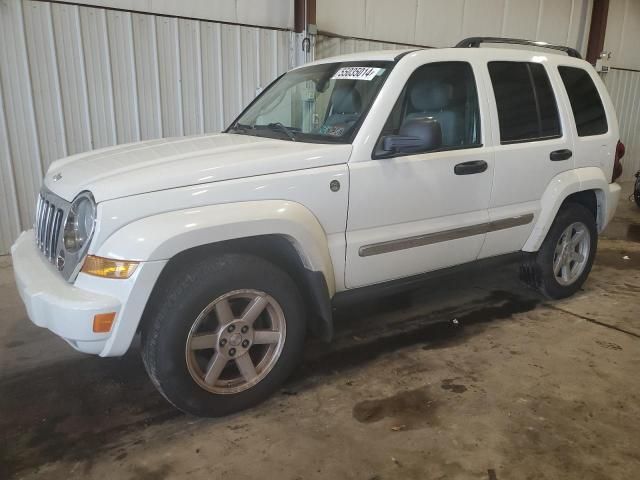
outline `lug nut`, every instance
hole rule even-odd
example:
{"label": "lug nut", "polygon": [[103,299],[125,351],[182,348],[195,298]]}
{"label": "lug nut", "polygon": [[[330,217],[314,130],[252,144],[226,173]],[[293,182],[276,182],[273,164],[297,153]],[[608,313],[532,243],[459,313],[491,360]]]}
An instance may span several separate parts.
{"label": "lug nut", "polygon": [[228,353],[229,353],[230,356],[234,356],[236,352],[236,349],[235,348],[231,348]]}
{"label": "lug nut", "polygon": [[244,340],[242,343],[242,345],[245,349],[246,348],[248,347],[250,342],[248,340]]}
{"label": "lug nut", "polygon": [[227,340],[223,338],[223,339],[220,340],[220,346],[223,347],[226,345],[227,341]]}
{"label": "lug nut", "polygon": [[248,326],[243,326],[241,330],[241,331],[243,334],[247,332],[249,328]]}
{"label": "lug nut", "polygon": [[233,332],[235,331],[235,325],[230,325],[228,328],[228,332],[232,333]]}

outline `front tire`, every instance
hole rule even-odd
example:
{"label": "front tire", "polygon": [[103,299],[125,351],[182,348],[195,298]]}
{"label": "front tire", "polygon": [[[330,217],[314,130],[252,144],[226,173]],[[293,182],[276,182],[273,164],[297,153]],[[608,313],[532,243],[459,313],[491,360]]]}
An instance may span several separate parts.
{"label": "front tire", "polygon": [[154,384],[169,402],[184,412],[200,416],[222,416],[242,410],[261,402],[277,390],[301,360],[306,330],[305,311],[302,298],[295,284],[288,274],[275,265],[259,257],[240,254],[222,254],[187,266],[162,286],[158,301],[145,316],[142,334],[142,356],[147,371]]}
{"label": "front tire", "polygon": [[540,249],[533,260],[533,282],[540,292],[551,299],[559,299],[569,297],[579,290],[587,278],[592,267],[597,247],[597,227],[593,213],[581,204],[573,203],[568,203],[559,211]]}

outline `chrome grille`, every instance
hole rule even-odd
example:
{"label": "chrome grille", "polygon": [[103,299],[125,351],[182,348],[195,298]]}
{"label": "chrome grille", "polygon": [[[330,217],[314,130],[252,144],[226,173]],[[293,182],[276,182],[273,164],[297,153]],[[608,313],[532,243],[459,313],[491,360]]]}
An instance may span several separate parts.
{"label": "chrome grille", "polygon": [[36,242],[39,249],[51,263],[56,264],[58,248],[63,221],[67,207],[67,202],[47,192],[41,192],[38,198],[35,223],[34,225]]}

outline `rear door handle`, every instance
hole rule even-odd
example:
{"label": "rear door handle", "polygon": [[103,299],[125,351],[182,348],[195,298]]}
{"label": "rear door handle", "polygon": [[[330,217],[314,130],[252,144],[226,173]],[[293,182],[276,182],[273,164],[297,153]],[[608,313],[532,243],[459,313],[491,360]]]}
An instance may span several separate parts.
{"label": "rear door handle", "polygon": [[570,159],[572,156],[572,151],[568,149],[560,149],[562,150],[557,150],[550,153],[550,160],[553,161],[561,161]]}
{"label": "rear door handle", "polygon": [[487,170],[488,166],[487,162],[480,160],[470,161],[457,164],[454,168],[454,173],[457,175],[465,175],[481,173]]}

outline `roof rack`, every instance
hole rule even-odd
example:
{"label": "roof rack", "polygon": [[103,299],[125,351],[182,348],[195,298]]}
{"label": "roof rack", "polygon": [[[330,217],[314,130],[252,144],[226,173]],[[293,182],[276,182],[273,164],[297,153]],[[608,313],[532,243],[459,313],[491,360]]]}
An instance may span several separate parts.
{"label": "roof rack", "polygon": [[458,48],[478,48],[481,43],[496,43],[522,45],[532,46],[546,48],[565,52],[568,56],[580,59],[582,58],[580,54],[576,49],[566,46],[551,44],[546,42],[512,38],[494,37],[469,37],[459,42],[456,46]]}

